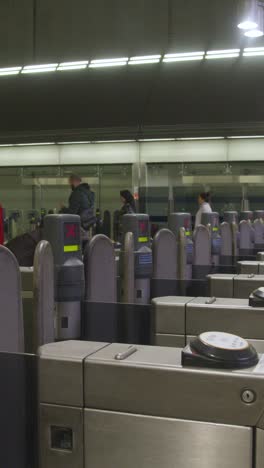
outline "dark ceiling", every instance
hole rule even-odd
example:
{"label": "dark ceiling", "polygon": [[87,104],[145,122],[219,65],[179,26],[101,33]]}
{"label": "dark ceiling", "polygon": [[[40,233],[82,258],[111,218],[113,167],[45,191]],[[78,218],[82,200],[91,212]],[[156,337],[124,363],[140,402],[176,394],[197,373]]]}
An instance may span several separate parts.
{"label": "dark ceiling", "polygon": [[[149,136],[193,135],[243,133],[264,133],[264,96],[263,85],[264,57],[152,65],[55,73],[40,75],[21,75],[13,77],[0,77],[1,122],[0,131],[0,141],[41,139],[90,138],[111,138]],[[236,27],[237,17],[237,1],[232,0],[89,0],[6,0],[0,4],[0,66],[8,66],[87,59],[228,48],[264,45],[263,39],[245,41]]]}

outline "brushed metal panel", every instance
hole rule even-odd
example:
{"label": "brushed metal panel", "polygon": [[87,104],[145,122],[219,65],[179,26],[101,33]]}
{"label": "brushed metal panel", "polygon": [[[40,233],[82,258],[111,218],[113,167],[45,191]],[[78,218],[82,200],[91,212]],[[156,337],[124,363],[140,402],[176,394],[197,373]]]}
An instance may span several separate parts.
{"label": "brushed metal panel", "polygon": [[256,432],[256,446],[255,451],[256,449],[255,462],[255,468],[263,468],[264,464],[264,431],[261,429],[257,429]]}
{"label": "brushed metal panel", "polygon": [[209,292],[212,297],[232,298],[234,294],[233,287],[233,283],[234,275],[230,274],[217,274],[213,275],[209,275],[208,277],[209,283]]}
{"label": "brushed metal panel", "polygon": [[245,338],[264,339],[264,308],[253,308],[248,306],[248,300],[244,299],[231,299],[219,298],[212,304],[205,304],[207,298],[198,298],[187,305],[186,318],[186,335],[198,335],[205,331],[212,330],[223,331],[236,334]]}
{"label": "brushed metal panel", "polygon": [[162,334],[159,333],[158,332],[155,336],[155,345],[158,346],[181,348],[185,347],[185,335]]}
{"label": "brushed metal panel", "polygon": [[252,468],[252,428],[222,425],[200,422],[150,417],[139,415],[126,414],[103,411],[95,411],[86,409],[84,413],[85,431],[85,468],[138,468],[198,468]]}
{"label": "brushed metal panel", "polygon": [[258,274],[259,272],[259,262],[255,261],[241,261],[237,263],[240,275],[241,274]]}
{"label": "brushed metal panel", "polygon": [[44,403],[61,404],[73,406],[83,406],[83,362],[86,357],[107,345],[106,343],[71,341],[63,342],[53,343],[39,347],[39,353],[40,357],[39,364],[39,387],[40,401]]}
{"label": "brushed metal panel", "polygon": [[0,66],[3,67],[22,65],[26,63],[30,63],[33,59],[33,0],[5,0],[0,3],[0,43],[3,45],[0,50]]}
{"label": "brushed metal panel", "polygon": [[[85,393],[85,406],[94,409],[103,409],[185,419],[199,420],[222,423],[255,426],[263,410],[264,401],[263,386],[263,376],[254,372],[254,368],[238,372],[185,368],[181,368],[181,350],[176,348],[168,348],[145,346],[137,346],[135,352],[122,360],[116,360],[115,355],[129,351],[129,345],[113,344],[89,357],[85,361],[84,377]],[[244,404],[239,396],[245,387],[254,389],[256,396],[256,401],[250,405]]]}
{"label": "brushed metal panel", "polygon": [[185,312],[186,304],[192,300],[192,297],[182,297],[172,296],[170,297],[156,298],[152,300],[152,306],[154,310],[155,318],[155,327],[156,333],[175,334],[185,334]]}
{"label": "brushed metal panel", "polygon": [[253,291],[258,288],[264,286],[264,275],[257,275],[253,278],[249,278],[248,275],[238,275],[238,276],[234,278],[234,297],[237,298],[248,298]]}
{"label": "brushed metal panel", "polygon": [[33,291],[33,267],[20,267],[21,277],[21,281],[22,291]]}
{"label": "brushed metal panel", "polygon": [[[40,468],[84,468],[83,443],[83,409],[77,408],[40,404]],[[72,430],[72,441],[73,443],[72,450],[64,450],[52,448],[51,443],[51,427],[53,426]]]}

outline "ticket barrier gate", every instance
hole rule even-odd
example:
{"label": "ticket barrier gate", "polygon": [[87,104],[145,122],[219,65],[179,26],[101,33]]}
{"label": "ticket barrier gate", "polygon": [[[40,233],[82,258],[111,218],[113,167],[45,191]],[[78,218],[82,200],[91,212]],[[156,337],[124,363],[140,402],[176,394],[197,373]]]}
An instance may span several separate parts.
{"label": "ticket barrier gate", "polygon": [[258,219],[262,219],[264,222],[264,210],[255,210],[253,213],[254,220]]}
{"label": "ticket barrier gate", "polygon": [[240,214],[240,221],[245,220],[253,222],[254,218],[253,213],[252,211],[241,211]]}
{"label": "ticket barrier gate", "polygon": [[236,264],[236,260],[239,254],[238,249],[238,225],[234,221],[230,223],[224,220],[220,227],[220,233],[222,241],[221,244],[221,254],[220,256],[221,260],[221,264],[224,265],[231,266]]}
{"label": "ticket barrier gate", "polygon": [[[205,334],[183,351],[179,349],[100,343],[87,343],[72,341],[43,346],[39,351],[40,431],[40,452],[41,468],[132,468],[136,466],[142,468],[196,468],[211,466],[215,468],[260,468],[263,464],[263,412],[264,408],[263,393],[263,355],[258,356],[245,340],[228,335],[228,342],[225,334]],[[216,355],[211,361],[211,368],[202,367],[212,342],[219,355],[222,349],[227,365],[238,366],[239,356],[249,352],[248,369],[220,369]],[[189,367],[192,350],[198,344],[205,346],[200,361],[192,357],[192,367]],[[230,351],[221,348],[228,345],[232,348],[232,363],[229,364]]]}
{"label": "ticket barrier gate", "polygon": [[250,220],[242,220],[239,224],[239,255],[244,257],[248,256],[252,256],[254,255],[255,243],[255,231]]}
{"label": "ticket barrier gate", "polygon": [[236,211],[225,211],[224,214],[223,218],[224,222],[231,224],[233,223],[238,224],[239,220],[238,219],[238,212]]}
{"label": "ticket barrier gate", "polygon": [[252,274],[252,273],[257,275],[260,274],[264,274],[264,261],[261,261],[255,260],[253,261],[239,261],[237,264],[238,268],[238,272],[244,274]]}
{"label": "ticket barrier gate", "polygon": [[228,274],[218,274],[208,275],[209,291],[209,295],[213,297],[224,298],[239,298],[243,299],[248,298],[251,293],[256,289],[260,287],[264,286],[264,275],[256,275],[253,273],[249,274],[240,274],[236,275]]}
{"label": "ticket barrier gate", "polygon": [[206,226],[200,225],[196,227],[193,236],[194,249],[193,252],[193,279],[200,279],[204,277],[211,272],[212,264],[211,236],[209,230]]}
{"label": "ticket barrier gate", "polygon": [[254,220],[253,225],[255,240],[254,248],[256,253],[263,250],[264,248],[264,222],[262,218],[260,218]]}
{"label": "ticket barrier gate", "polygon": [[[123,234],[121,256],[121,281],[123,284],[122,289],[123,293],[127,286],[124,286],[125,272],[128,266],[125,260],[126,254],[124,251],[126,241],[127,243],[126,233],[132,233],[133,241],[131,237],[130,245],[126,245],[127,249],[131,248],[131,254],[133,257],[129,263],[129,267],[134,270],[134,274],[131,272],[126,275],[131,278],[134,276],[133,284],[130,283],[129,288],[134,287],[134,302],[140,304],[148,304],[150,301],[150,279],[152,275],[153,263],[150,239],[150,229],[149,216],[145,214],[132,214],[127,214],[122,217],[122,224]],[[122,302],[125,300],[122,297]]]}
{"label": "ticket barrier gate", "polygon": [[221,237],[219,233],[219,214],[216,212],[212,212],[210,213],[204,213],[203,212],[201,221],[202,225],[207,226],[209,230],[210,234],[211,246],[211,263],[213,266],[217,266],[220,264],[221,248],[222,241]]}
{"label": "ticket barrier gate", "polygon": [[168,297],[153,299],[152,303],[155,320],[155,344],[158,346],[163,346],[182,347],[189,342],[191,338],[207,330],[216,330],[231,333],[245,337],[250,343],[254,345],[259,352],[264,353],[264,307],[253,307],[249,305],[249,299],[220,298],[212,297]]}
{"label": "ticket barrier gate", "polygon": [[193,249],[194,249],[192,237],[192,228],[191,215],[188,213],[170,213],[168,221],[168,226],[175,236],[178,247],[178,277],[180,281],[191,280],[192,278]]}

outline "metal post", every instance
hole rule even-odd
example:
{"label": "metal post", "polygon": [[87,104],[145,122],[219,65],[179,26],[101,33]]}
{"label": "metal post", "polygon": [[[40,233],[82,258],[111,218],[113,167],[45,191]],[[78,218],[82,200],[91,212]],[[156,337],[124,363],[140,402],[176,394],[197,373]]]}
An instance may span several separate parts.
{"label": "metal post", "polygon": [[33,352],[36,353],[39,346],[56,341],[55,340],[55,312],[54,289],[54,261],[51,246],[47,241],[41,241],[37,246],[34,257],[33,290]]}
{"label": "metal post", "polygon": [[135,288],[135,284],[134,251],[134,237],[132,232],[128,232],[125,234],[124,245],[124,249],[122,257],[123,265],[122,264],[123,274],[122,299],[122,302],[127,303],[134,303]]}
{"label": "metal post", "polygon": [[7,352],[20,353],[24,352],[24,331],[23,314],[21,288],[21,277],[18,263],[13,253],[0,244],[0,295],[1,301],[0,324],[0,352]]}

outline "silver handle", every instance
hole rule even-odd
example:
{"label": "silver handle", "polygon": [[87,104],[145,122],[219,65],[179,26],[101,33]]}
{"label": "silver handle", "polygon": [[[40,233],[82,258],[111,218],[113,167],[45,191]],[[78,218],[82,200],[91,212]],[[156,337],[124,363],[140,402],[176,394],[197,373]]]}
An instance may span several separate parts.
{"label": "silver handle", "polygon": [[118,360],[124,360],[128,357],[137,352],[137,348],[134,346],[132,346],[125,351],[121,353],[117,353],[115,356],[115,359]]}
{"label": "silver handle", "polygon": [[204,304],[214,304],[212,303],[216,302],[216,297],[212,297],[204,302],[206,303]]}

